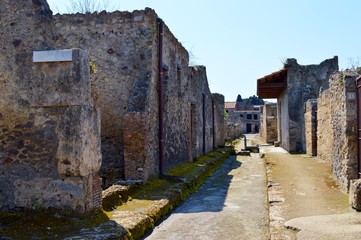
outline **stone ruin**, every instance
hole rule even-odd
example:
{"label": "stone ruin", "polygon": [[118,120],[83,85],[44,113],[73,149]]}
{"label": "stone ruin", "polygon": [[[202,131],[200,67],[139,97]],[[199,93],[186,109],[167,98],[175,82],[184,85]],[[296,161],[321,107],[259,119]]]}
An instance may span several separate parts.
{"label": "stone ruin", "polygon": [[328,80],[331,75],[338,70],[338,60],[337,56],[331,59],[328,59],[316,65],[302,65],[298,64],[296,59],[287,59],[283,69],[277,71],[257,80],[257,89],[259,98],[277,98],[278,134],[278,140],[283,148],[292,153],[306,153],[305,127],[304,120],[304,104],[310,99],[318,98],[320,92],[328,89]]}
{"label": "stone ruin", "polygon": [[61,15],[54,16],[45,0],[0,0],[0,39],[2,43],[0,59],[0,186],[0,208],[7,211],[16,208],[52,208],[86,212],[101,207],[101,187],[107,187],[119,180],[146,180],[155,178],[180,163],[189,161],[224,144],[224,99],[221,94],[210,94],[205,67],[189,67],[189,54],[152,9],[131,12],[125,12]]}
{"label": "stone ruin", "polygon": [[356,79],[359,75],[352,71],[335,72],[329,79],[329,88],[321,93],[318,98],[310,101],[310,106],[306,108],[305,116],[313,116],[312,120],[306,117],[306,130],[307,146],[313,150],[308,150],[312,155],[317,156],[326,161],[331,165],[333,174],[344,191],[348,191],[350,186],[350,181],[358,178],[357,140],[357,118]]}
{"label": "stone ruin", "polygon": [[260,119],[260,137],[267,143],[274,144],[278,139],[278,135],[277,120],[278,122],[277,115],[277,104],[275,103],[265,103],[265,104],[262,109],[262,113]]}

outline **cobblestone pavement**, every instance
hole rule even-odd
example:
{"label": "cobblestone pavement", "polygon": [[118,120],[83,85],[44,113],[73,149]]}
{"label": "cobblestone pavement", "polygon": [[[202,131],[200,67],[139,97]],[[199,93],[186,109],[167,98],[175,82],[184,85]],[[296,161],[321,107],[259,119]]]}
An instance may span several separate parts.
{"label": "cobblestone pavement", "polygon": [[[264,240],[269,239],[269,231],[267,193],[264,158],[263,160],[258,153],[251,156],[242,156],[232,157],[226,160],[225,164],[219,168],[213,176],[209,178],[199,191],[194,194],[179,207],[175,211],[172,215],[158,226],[154,230],[146,239],[150,240],[154,239],[159,240],[170,239],[175,240],[180,239],[185,240],[190,239],[195,240],[200,239],[204,240],[217,239],[230,239]],[[241,142],[236,145],[236,150],[243,147]]]}

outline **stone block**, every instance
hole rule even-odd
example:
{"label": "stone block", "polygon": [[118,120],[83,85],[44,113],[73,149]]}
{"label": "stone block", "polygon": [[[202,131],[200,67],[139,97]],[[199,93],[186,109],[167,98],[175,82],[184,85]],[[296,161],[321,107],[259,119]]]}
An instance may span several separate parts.
{"label": "stone block", "polygon": [[351,180],[350,184],[349,195],[349,202],[352,208],[356,209],[357,211],[361,211],[361,179],[356,179],[358,180]]}
{"label": "stone block", "polygon": [[22,82],[22,87],[32,89],[30,97],[28,101],[30,105],[34,107],[49,106],[65,106],[80,105],[88,102],[92,102],[91,95],[91,86],[89,64],[89,55],[86,51],[79,49],[73,49],[71,50],[67,50],[72,57],[72,61],[64,62],[37,62],[33,63],[34,76],[31,80]]}
{"label": "stone block", "polygon": [[56,154],[56,158],[58,162],[58,171],[61,176],[86,176],[90,173],[99,171],[101,163],[100,140],[100,126],[99,114],[93,107],[84,105],[86,106],[77,106],[69,107],[64,110],[61,109],[58,113],[60,115],[58,131],[58,149]]}

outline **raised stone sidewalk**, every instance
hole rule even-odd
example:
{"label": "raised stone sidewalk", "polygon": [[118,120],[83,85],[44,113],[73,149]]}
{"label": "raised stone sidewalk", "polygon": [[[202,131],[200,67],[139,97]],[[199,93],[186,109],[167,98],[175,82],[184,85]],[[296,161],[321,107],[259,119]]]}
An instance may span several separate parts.
{"label": "raised stone sidewalk", "polygon": [[[167,174],[174,176],[179,176],[185,179],[184,183],[161,179],[150,181],[145,184],[128,197],[128,201],[119,206],[113,206],[113,211],[103,211],[90,216],[78,217],[73,217],[56,215],[52,217],[41,213],[33,213],[27,214],[21,213],[13,215],[0,214],[0,240],[31,239],[68,239],[95,239],[99,240],[112,239],[141,239],[146,232],[154,228],[155,224],[168,215],[177,206],[193,192],[201,186],[207,177],[211,175],[220,165],[234,153],[233,147],[228,147],[224,148],[220,148],[201,157],[195,162],[191,162],[178,166]],[[107,208],[110,208],[108,203]]]}

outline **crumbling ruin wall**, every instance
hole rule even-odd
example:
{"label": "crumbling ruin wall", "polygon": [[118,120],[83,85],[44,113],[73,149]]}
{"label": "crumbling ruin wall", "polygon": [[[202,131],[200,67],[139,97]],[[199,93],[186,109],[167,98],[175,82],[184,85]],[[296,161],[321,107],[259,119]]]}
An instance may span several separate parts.
{"label": "crumbling ruin wall", "polygon": [[[287,69],[287,88],[286,92],[288,101],[288,115],[286,119],[281,119],[288,124],[288,129],[287,136],[282,136],[282,146],[290,152],[306,152],[305,128],[304,121],[304,105],[307,100],[317,98],[322,91],[328,89],[328,80],[331,74],[338,71],[338,58],[334,57],[333,59],[329,59],[324,61],[318,65],[308,65],[304,66],[298,64],[296,59],[287,59],[285,66]],[[289,139],[287,143],[283,143],[287,138]]]}
{"label": "crumbling ruin wall", "polygon": [[241,135],[241,126],[240,124],[236,124],[228,122],[226,124],[226,137],[228,141],[233,140],[240,137]]}
{"label": "crumbling ruin wall", "polygon": [[[96,106],[101,108],[101,144],[103,160],[101,170],[101,174],[105,186],[108,186],[117,179],[136,177],[133,175],[143,175],[143,173],[135,174],[138,170],[142,171],[144,163],[138,163],[128,167],[127,171],[134,172],[129,176],[124,176],[124,154],[131,158],[146,159],[153,163],[157,154],[155,136],[158,130],[158,125],[153,122],[157,115],[154,92],[157,78],[157,17],[154,11],[150,9],[142,11],[105,13],[56,15],[56,26],[59,32],[57,45],[66,48],[81,48],[88,51],[96,69],[96,74],[92,74],[92,93],[95,98]],[[124,144],[129,151],[124,153]],[[141,149],[146,146],[152,149]]]}
{"label": "crumbling ruin wall", "polygon": [[191,104],[195,107],[196,111],[191,116],[196,119],[196,126],[193,126],[191,130],[195,137],[192,140],[193,152],[192,156],[195,158],[201,155],[213,150],[213,117],[212,113],[213,109],[212,100],[212,96],[209,89],[206,73],[206,68],[203,66],[196,66],[190,67],[191,87]]}
{"label": "crumbling ruin wall", "polygon": [[64,210],[88,211],[101,207],[101,184],[98,172],[101,162],[98,112],[94,109],[90,91],[89,57],[87,53],[78,49],[65,51],[68,59],[62,60],[64,52],[49,52],[38,55],[32,51],[48,50],[55,49],[55,43],[58,36],[53,24],[52,13],[46,1],[10,1],[1,0],[0,5],[0,40],[2,44],[0,51],[0,183],[0,207],[3,211],[18,208],[34,209],[39,208],[52,208]]}
{"label": "crumbling ruin wall", "polygon": [[317,100],[317,156],[326,161],[330,163],[332,158],[332,153],[331,149],[333,148],[333,134],[331,110],[333,100],[331,98],[331,92],[329,91],[322,92]]}
{"label": "crumbling ruin wall", "polygon": [[282,145],[280,146],[287,150],[291,149],[289,144],[290,142],[289,135],[289,128],[288,103],[288,101],[289,103],[287,91],[288,92],[287,88],[286,88],[277,100],[277,106],[278,126],[278,140],[281,144]]}
{"label": "crumbling ruin wall", "polygon": [[356,80],[357,74],[348,70],[344,72],[339,72],[331,76],[329,83],[331,88],[321,94],[318,100],[317,119],[318,117],[318,141],[317,148],[318,156],[331,163],[333,174],[345,191],[349,189],[350,180],[358,178],[357,153],[357,119]]}
{"label": "crumbling ruin wall", "polygon": [[225,145],[225,125],[224,110],[225,112],[224,105],[224,96],[220,94],[216,93],[212,93],[213,98],[214,118],[214,147],[223,146]]}
{"label": "crumbling ruin wall", "polygon": [[265,142],[269,143],[273,143],[278,140],[277,118],[277,104],[275,103],[266,103],[263,107],[262,116],[261,114],[260,121],[260,136]]}
{"label": "crumbling ruin wall", "polygon": [[[166,172],[178,164],[191,160],[190,133],[190,123],[191,113],[189,109],[190,101],[191,87],[189,73],[189,56],[187,51],[172,34],[168,27],[164,24],[163,45],[163,59],[164,77],[163,81],[164,89],[164,155],[164,169]],[[211,112],[210,108],[208,111]]]}
{"label": "crumbling ruin wall", "polygon": [[309,99],[305,104],[305,113],[304,117],[305,121],[305,125],[306,149],[306,153],[309,155],[313,156],[317,156],[317,100],[315,99]]}

